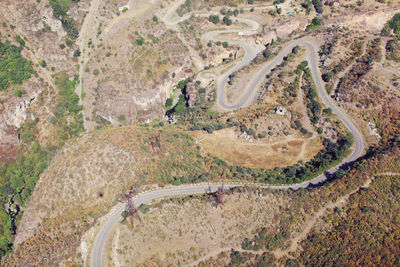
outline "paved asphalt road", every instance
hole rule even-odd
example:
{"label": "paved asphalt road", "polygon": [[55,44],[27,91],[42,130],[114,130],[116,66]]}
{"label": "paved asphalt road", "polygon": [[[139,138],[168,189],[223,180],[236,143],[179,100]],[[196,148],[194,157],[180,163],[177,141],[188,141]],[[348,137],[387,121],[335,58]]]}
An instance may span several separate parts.
{"label": "paved asphalt road", "polygon": [[[351,155],[347,158],[339,165],[329,170],[331,174],[337,171],[341,166],[355,160],[362,155],[364,148],[362,135],[352,122],[332,101],[326,92],[318,68],[318,57],[316,48],[312,43],[305,41],[295,41],[287,45],[257,76],[252,82],[246,94],[237,104],[231,105],[226,104],[225,99],[225,87],[229,74],[237,70],[250,63],[257,53],[263,50],[258,46],[236,41],[229,41],[229,43],[239,45],[243,47],[246,53],[242,60],[233,68],[227,73],[221,76],[218,80],[218,104],[223,108],[227,110],[231,110],[244,106],[255,91],[257,86],[262,80],[264,76],[273,68],[282,62],[283,58],[297,45],[306,47],[310,53],[310,57],[309,66],[311,70],[312,76],[316,84],[319,94],[326,106],[330,107],[335,114],[340,118],[353,135],[354,139],[354,149]],[[154,199],[182,195],[200,194],[216,191],[221,184],[193,184],[182,186],[155,190],[138,194],[134,199],[136,206],[149,202]],[[102,262],[103,250],[110,232],[115,225],[122,219],[121,214],[124,210],[124,205],[120,205],[120,208],[110,217],[97,234],[91,254],[90,259],[90,265],[93,267],[102,267]],[[280,189],[291,189],[295,190],[308,187],[311,184],[318,184],[327,180],[327,176],[324,173],[313,179],[295,185],[275,186],[262,185],[263,188]],[[244,34],[249,34],[257,29],[258,25],[250,20],[245,21],[250,27],[244,31],[242,30],[233,30],[215,31],[207,33],[202,37],[206,39],[215,41],[222,40],[215,37],[222,33],[242,32]],[[242,186],[237,184],[225,184],[226,190],[233,187]],[[249,184],[249,186],[258,186],[260,185]],[[244,22],[244,18],[239,20]]]}

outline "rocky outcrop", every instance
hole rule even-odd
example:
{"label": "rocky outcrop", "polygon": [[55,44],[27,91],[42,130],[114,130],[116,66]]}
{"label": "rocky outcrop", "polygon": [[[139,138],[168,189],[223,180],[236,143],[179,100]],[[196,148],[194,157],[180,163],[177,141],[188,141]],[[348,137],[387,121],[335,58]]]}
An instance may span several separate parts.
{"label": "rocky outcrop", "polygon": [[196,103],[197,97],[197,90],[196,86],[192,83],[188,83],[186,87],[185,97],[188,103],[188,106],[191,107]]}
{"label": "rocky outcrop", "polygon": [[9,110],[5,115],[5,123],[10,126],[14,126],[14,127],[18,128],[29,118],[33,120],[34,119],[33,114],[30,114],[27,109],[30,105],[36,98],[38,94],[39,93],[35,92],[30,96],[25,97],[21,102],[20,102]]}
{"label": "rocky outcrop", "polygon": [[300,31],[305,29],[307,25],[307,20],[298,18],[299,19],[287,19],[289,20],[283,22],[278,25],[272,25],[263,27],[261,40],[257,40],[263,43],[268,43],[272,41],[272,39],[276,40],[278,37],[283,39],[288,37],[289,35],[297,30],[301,30]]}

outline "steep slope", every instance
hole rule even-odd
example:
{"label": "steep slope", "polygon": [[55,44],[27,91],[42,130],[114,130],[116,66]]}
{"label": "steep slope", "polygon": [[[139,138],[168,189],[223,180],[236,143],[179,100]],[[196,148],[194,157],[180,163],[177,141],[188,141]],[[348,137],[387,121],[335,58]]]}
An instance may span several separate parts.
{"label": "steep slope", "polygon": [[186,176],[196,178],[208,170],[214,163],[210,161],[199,160],[201,157],[191,138],[182,132],[171,127],[160,127],[156,124],[152,126],[131,126],[92,132],[84,135],[73,142],[69,142],[57,155],[52,161],[49,167],[40,178],[27,206],[19,227],[15,243],[15,252],[8,256],[3,265],[22,265],[26,264],[49,265],[57,265],[72,255],[83,231],[94,224],[97,218],[116,203],[118,196],[134,184],[139,185],[148,184],[154,181],[170,183],[177,177]]}

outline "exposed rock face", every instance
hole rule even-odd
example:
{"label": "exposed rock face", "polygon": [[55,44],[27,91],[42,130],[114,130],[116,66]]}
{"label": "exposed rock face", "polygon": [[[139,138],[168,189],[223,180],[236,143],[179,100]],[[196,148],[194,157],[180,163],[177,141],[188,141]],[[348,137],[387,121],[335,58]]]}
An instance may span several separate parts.
{"label": "exposed rock face", "polygon": [[[98,122],[98,117],[105,119],[115,126],[122,124],[129,124],[136,121],[145,122],[162,117],[165,113],[165,101],[170,95],[172,88],[181,80],[193,73],[193,66],[192,59],[183,53],[186,49],[182,42],[162,24],[153,22],[151,15],[135,23],[126,23],[123,18],[106,27],[100,36],[103,40],[105,49],[101,47],[91,52],[91,59],[86,66],[91,71],[83,72],[83,87],[86,93],[84,102],[85,116],[92,117],[89,121]],[[145,43],[138,43],[139,36],[145,39]],[[85,127],[90,130],[95,124]],[[149,39],[150,34],[154,39]],[[130,34],[135,31],[138,34]],[[147,19],[147,23],[142,23]],[[97,70],[95,75],[93,70]]]}
{"label": "exposed rock face", "polygon": [[[56,71],[60,71],[64,70],[68,71],[75,72],[75,63],[72,56],[73,52],[77,47],[74,46],[61,49],[60,44],[65,43],[65,38],[67,34],[62,25],[60,20],[54,18],[52,8],[48,1],[41,1],[39,2],[31,0],[23,1],[17,1],[5,0],[0,3],[0,20],[5,21],[9,25],[15,26],[15,29],[7,28],[1,30],[10,30],[10,33],[20,34],[26,42],[27,49],[23,51],[24,56],[31,60],[35,63],[39,60],[45,60],[49,68],[54,67]],[[75,14],[77,21],[77,25],[79,28],[80,21],[84,14],[80,11],[79,16]],[[80,5],[86,5],[86,1],[83,1]]]}
{"label": "exposed rock face", "polygon": [[297,30],[303,30],[306,28],[307,24],[307,20],[299,18],[297,19],[290,19],[278,25],[272,25],[264,27],[263,26],[262,37],[262,41],[263,43],[267,43],[271,42],[272,39],[282,38],[286,38],[292,33]]}
{"label": "exposed rock face", "polygon": [[19,142],[18,134],[18,130],[21,126],[26,120],[33,120],[34,118],[33,114],[29,112],[29,107],[36,98],[38,94],[37,92],[33,92],[30,96],[25,96],[22,100],[18,98],[9,97],[8,101],[0,104],[0,164],[13,158],[16,152]]}
{"label": "exposed rock face", "polygon": [[[59,40],[63,37],[67,35],[67,34],[63,28],[61,22],[53,17],[53,11],[50,5],[45,3],[45,1],[39,4],[37,11],[37,15],[33,16],[27,16],[25,23],[18,24],[18,28],[22,31],[28,31],[35,32],[42,31],[43,28],[47,26],[50,27],[51,31],[57,33],[58,38]],[[13,13],[13,14],[17,13],[16,6],[10,5],[8,7],[9,11]]]}
{"label": "exposed rock face", "polygon": [[10,109],[5,115],[5,121],[7,125],[17,127],[15,128],[20,128],[21,125],[29,118],[33,120],[34,119],[33,114],[30,114],[27,110],[31,103],[35,100],[37,96],[37,92],[35,92],[30,96],[25,97],[22,101]]}
{"label": "exposed rock face", "polygon": [[188,83],[190,84],[187,84],[186,89],[185,97],[188,102],[189,107],[195,106],[194,105],[197,99],[197,90],[196,86],[192,83]]}

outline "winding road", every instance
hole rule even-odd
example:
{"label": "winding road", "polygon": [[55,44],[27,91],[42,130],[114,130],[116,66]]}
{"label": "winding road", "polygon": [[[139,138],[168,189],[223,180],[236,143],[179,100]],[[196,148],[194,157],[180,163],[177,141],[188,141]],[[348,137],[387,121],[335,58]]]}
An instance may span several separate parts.
{"label": "winding road", "polygon": [[[308,186],[318,184],[327,180],[329,175],[336,172],[340,167],[357,159],[363,154],[364,148],[363,138],[360,132],[352,122],[350,118],[336,106],[326,92],[318,68],[318,59],[317,48],[313,43],[302,40],[297,40],[290,43],[272,60],[258,73],[248,88],[248,90],[241,100],[237,103],[233,105],[226,104],[225,87],[229,75],[250,63],[255,57],[262,50],[261,46],[238,41],[224,40],[217,37],[219,35],[225,33],[231,33],[254,34],[258,28],[258,24],[251,20],[238,18],[237,21],[246,23],[249,27],[245,30],[234,29],[208,32],[202,36],[202,40],[223,41],[227,41],[232,44],[241,46],[244,50],[245,54],[241,61],[226,73],[217,78],[217,102],[220,107],[227,110],[232,110],[244,106],[255,92],[258,85],[269,71],[282,62],[283,58],[296,46],[304,46],[310,53],[309,64],[310,70],[320,96],[326,106],[330,107],[335,114],[340,118],[352,134],[354,138],[354,144],[352,153],[343,162],[329,170],[327,174],[322,174],[311,180],[297,184],[289,185],[273,185],[247,184],[247,186],[253,186],[281,190],[307,188]],[[215,183],[211,184],[192,184],[183,186],[166,188],[140,193],[133,198],[136,205],[139,206],[152,200],[167,197],[186,195],[209,193],[217,191],[220,184]],[[112,229],[121,219],[121,214],[125,208],[121,203],[118,208],[108,219],[97,234],[90,256],[90,265],[93,267],[98,267],[102,266],[103,251],[108,237]],[[190,14],[174,22],[170,19],[179,5],[175,4],[173,8],[169,10],[163,20],[168,25],[172,25],[190,17]],[[227,189],[244,185],[239,183],[225,183],[225,188]],[[202,14],[199,16],[208,16],[208,14]]]}

